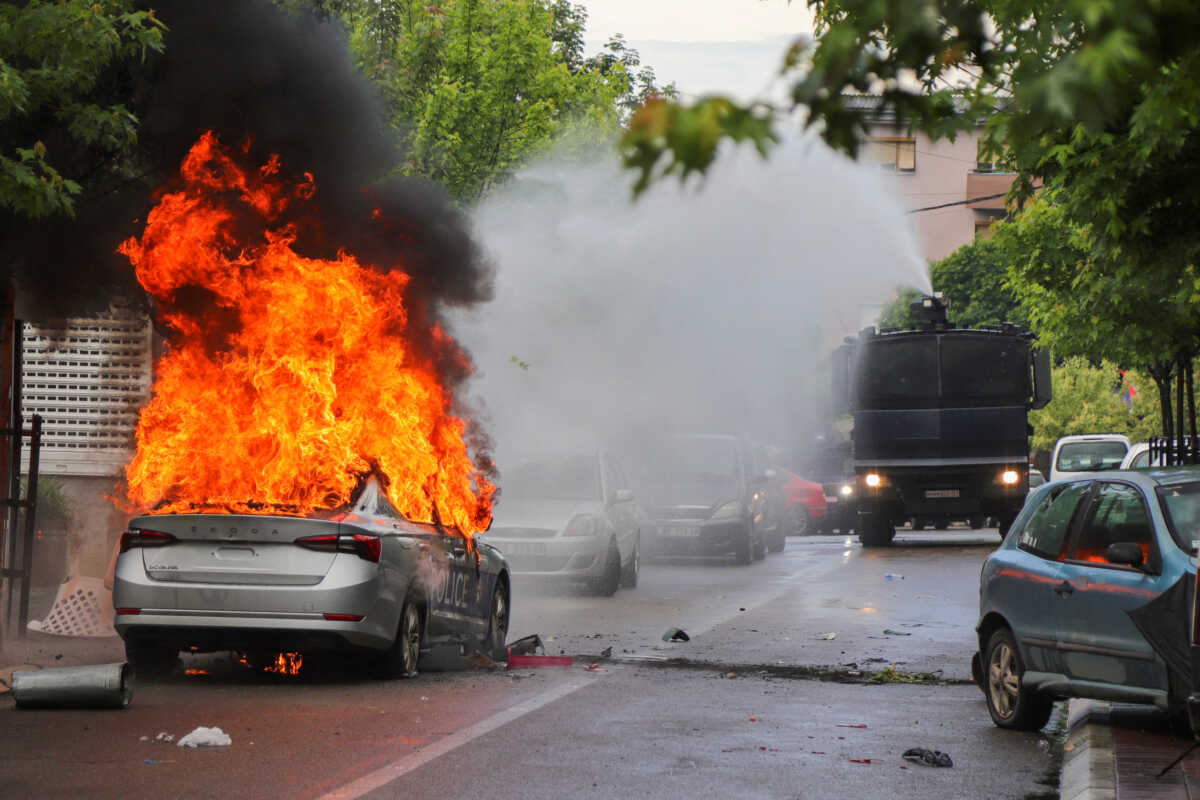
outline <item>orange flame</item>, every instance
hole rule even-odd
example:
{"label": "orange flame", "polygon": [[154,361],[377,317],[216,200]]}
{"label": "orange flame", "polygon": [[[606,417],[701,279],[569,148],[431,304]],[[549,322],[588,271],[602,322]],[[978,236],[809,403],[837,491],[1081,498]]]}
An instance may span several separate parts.
{"label": "orange flame", "polygon": [[275,661],[264,668],[264,672],[288,675],[293,676],[298,675],[303,663],[303,659],[302,654],[295,652],[282,652],[276,655]]}
{"label": "orange flame", "polygon": [[333,261],[303,257],[293,250],[296,228],[274,222],[290,204],[310,201],[317,187],[311,174],[290,187],[280,175],[277,157],[255,171],[241,168],[210,131],[195,144],[182,165],[182,190],[163,194],[139,239],[130,238],[118,249],[132,262],[139,282],[164,310],[159,317],[176,334],[157,366],[152,398],[139,417],[136,455],[126,469],[127,495],[133,506],[157,513],[308,513],[345,506],[366,475],[377,475],[394,507],[409,521],[439,522],[468,536],[489,526],[494,487],[472,464],[464,438],[466,423],[451,413],[452,396],[439,380],[429,352],[467,358],[442,328],[410,322],[407,273],[373,268],[343,250]]}

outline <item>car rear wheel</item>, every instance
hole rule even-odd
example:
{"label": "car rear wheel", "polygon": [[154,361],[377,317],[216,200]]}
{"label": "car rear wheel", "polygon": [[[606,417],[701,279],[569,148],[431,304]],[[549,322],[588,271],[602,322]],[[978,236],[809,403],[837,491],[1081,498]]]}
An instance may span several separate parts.
{"label": "car rear wheel", "polygon": [[378,677],[389,679],[404,677],[415,677],[417,673],[417,665],[423,638],[423,627],[420,608],[411,600],[406,600],[402,608],[396,637],[391,647],[377,658],[373,671]]}
{"label": "car rear wheel", "polygon": [[1001,728],[1029,731],[1040,730],[1049,720],[1053,703],[1051,698],[1028,689],[1022,685],[1024,669],[1014,636],[1009,628],[1000,628],[993,633],[989,639],[983,662],[987,706],[994,723]]}
{"label": "car rear wheel", "polygon": [[628,588],[636,588],[638,584],[640,568],[640,536],[635,538],[633,550],[629,563],[622,571],[621,586]]}
{"label": "car rear wheel", "polygon": [[734,551],[734,563],[745,566],[751,564],[754,559],[754,533],[751,526],[747,525],[744,536],[737,541]]}
{"label": "car rear wheel", "polygon": [[158,642],[151,640],[144,640],[135,642],[125,641],[125,647],[126,661],[132,665],[136,671],[145,674],[160,674],[168,672],[172,669],[178,658],[178,651]]}
{"label": "car rear wheel", "polygon": [[510,614],[508,583],[498,578],[493,594],[488,633],[483,644],[484,652],[494,659],[501,660],[507,656],[505,650]]}
{"label": "car rear wheel", "polygon": [[614,596],[619,587],[621,580],[621,563],[619,550],[614,539],[610,540],[607,551],[604,572],[591,586],[594,593],[603,596]]}

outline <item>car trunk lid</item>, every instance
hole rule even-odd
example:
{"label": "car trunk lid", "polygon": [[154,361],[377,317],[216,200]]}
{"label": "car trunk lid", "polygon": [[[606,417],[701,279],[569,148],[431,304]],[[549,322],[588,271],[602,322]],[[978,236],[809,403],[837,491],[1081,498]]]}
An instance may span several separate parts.
{"label": "car trunk lid", "polygon": [[313,585],[319,583],[332,566],[336,553],[297,546],[294,541],[301,538],[339,533],[339,523],[333,521],[273,516],[196,514],[192,515],[150,515],[137,518],[130,523],[130,529],[162,532],[175,538],[169,545],[141,548],[144,567],[150,579],[166,582],[278,585]]}

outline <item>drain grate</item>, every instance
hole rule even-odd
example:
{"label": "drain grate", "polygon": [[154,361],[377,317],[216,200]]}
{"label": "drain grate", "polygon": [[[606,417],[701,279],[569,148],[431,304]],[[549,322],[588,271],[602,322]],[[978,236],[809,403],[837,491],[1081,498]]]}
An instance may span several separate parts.
{"label": "drain grate", "polygon": [[104,586],[102,578],[78,577],[69,580],[60,585],[54,603],[43,621],[29,621],[28,628],[37,632],[56,635],[80,637],[107,637],[116,635],[112,626],[113,610],[111,594]]}

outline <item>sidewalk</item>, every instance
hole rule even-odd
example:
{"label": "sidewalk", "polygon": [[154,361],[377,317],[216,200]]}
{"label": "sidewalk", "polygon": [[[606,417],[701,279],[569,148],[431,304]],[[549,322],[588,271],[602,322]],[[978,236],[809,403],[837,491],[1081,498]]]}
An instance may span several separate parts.
{"label": "sidewalk", "polygon": [[1069,705],[1068,726],[1060,784],[1060,800],[1200,800],[1200,748],[1160,777],[1159,773],[1192,746],[1192,740],[1170,733],[1164,715],[1149,707],[1074,700]]}

